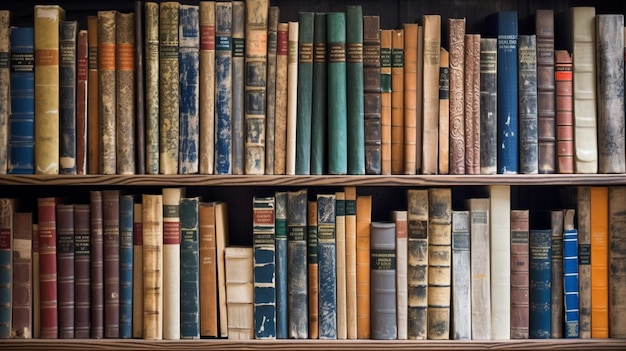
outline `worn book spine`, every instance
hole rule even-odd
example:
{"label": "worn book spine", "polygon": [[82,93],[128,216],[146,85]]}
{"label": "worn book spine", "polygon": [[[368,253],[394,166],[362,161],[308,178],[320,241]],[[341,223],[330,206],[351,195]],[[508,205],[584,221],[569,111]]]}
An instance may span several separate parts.
{"label": "worn book spine", "polygon": [[221,337],[228,337],[228,320],[226,290],[225,268],[224,249],[229,243],[228,210],[228,203],[221,201],[217,201],[215,204],[215,219],[216,251],[217,273],[218,285],[217,283],[218,297],[219,331]]}
{"label": "worn book spine", "polygon": [[536,9],[535,16],[536,50],[537,68],[537,117],[538,121],[537,125],[538,143],[538,172],[542,174],[555,173],[557,169],[556,164],[557,150],[556,146],[555,93],[555,51],[555,44],[554,9]]}
{"label": "worn book spine", "polygon": [[609,338],[622,338],[626,336],[626,327],[624,323],[624,312],[626,309],[626,304],[620,298],[626,290],[626,284],[623,283],[626,273],[624,255],[623,251],[626,247],[626,187],[617,185],[609,187],[609,234],[608,238],[609,244],[608,260],[609,268],[609,282],[608,286],[609,298],[608,304],[609,308]]}
{"label": "worn book spine", "polygon": [[288,329],[288,338],[308,338],[308,296],[307,253],[306,231],[307,221],[307,190],[303,189],[296,191],[288,191],[287,196],[287,261],[290,263],[287,265],[288,273],[288,296],[287,307],[289,312]]}
{"label": "worn book spine", "polygon": [[465,51],[466,49],[465,68],[465,149],[466,154],[465,161],[465,170],[466,174],[476,174],[480,173],[480,105],[479,97],[480,93],[480,35],[476,34],[466,34]]}
{"label": "worn book spine", "polygon": [[100,339],[104,337],[104,292],[103,287],[104,281],[103,258],[103,213],[102,192],[99,190],[94,190],[90,192],[90,229],[91,235],[90,239],[91,251],[91,312],[91,326],[90,337],[94,339]]}
{"label": "worn book spine", "polygon": [[314,13],[313,34],[313,73],[312,80],[313,84],[312,88],[311,129],[311,155],[310,174],[320,175],[325,173],[326,165],[326,148],[327,122],[326,118],[327,110],[327,59],[326,36],[326,13],[318,13]]}
{"label": "worn book spine", "polygon": [[346,77],[347,85],[346,89],[347,95],[347,173],[357,175],[365,174],[364,130],[364,88],[363,65],[363,17],[361,5],[347,5],[346,10]]}
{"label": "worn book spine", "polygon": [[297,124],[298,78],[298,67],[299,69],[298,56],[299,22],[293,21],[288,21],[287,38],[287,80],[287,110],[285,126],[285,150],[283,151],[285,155],[285,174],[294,175],[296,167],[297,132],[296,128]]}
{"label": "worn book spine", "polygon": [[56,209],[57,233],[57,278],[59,338],[64,339],[74,338],[74,318],[75,306],[74,302],[75,298],[74,283],[75,279],[74,268],[74,209],[73,205],[63,204],[57,204]]}
{"label": "worn book spine", "polygon": [[450,134],[449,121],[450,81],[449,58],[449,52],[445,48],[441,47],[439,57],[440,57],[439,62],[438,104],[439,108],[438,113],[438,155],[437,174],[449,174],[449,159],[450,151],[449,146]]}
{"label": "worn book spine", "polygon": [[315,13],[302,11],[298,13],[298,69],[297,92],[297,107],[295,131],[296,139],[295,162],[295,174],[310,175],[312,138],[312,107],[313,103],[312,96],[313,89],[314,35],[314,23]]}
{"label": "worn book spine", "polygon": [[470,211],[466,210],[454,210],[452,213],[452,240],[451,244],[452,250],[452,278],[451,276],[452,290],[451,304],[453,307],[451,317],[450,327],[451,338],[455,340],[470,340],[472,337],[471,331],[472,319],[471,288],[470,233]]}
{"label": "worn book spine", "polygon": [[40,333],[39,337],[43,339],[57,339],[59,330],[58,317],[57,266],[57,250],[56,205],[56,199],[52,197],[41,197],[37,199],[37,207],[39,243],[39,278],[35,278],[39,280],[40,328]]}
{"label": "worn book spine", "polygon": [[565,50],[555,50],[555,101],[556,129],[557,169],[558,173],[567,174],[574,173],[574,141],[573,86],[572,59],[570,53]]}
{"label": "worn book spine", "polygon": [[133,239],[134,199],[134,195],[120,195],[119,201],[120,219],[120,244],[119,249],[120,261],[119,265],[120,287],[120,327],[119,338],[131,338],[132,334],[133,312],[132,308],[133,300]]}
{"label": "worn book spine", "polygon": [[404,70],[405,54],[405,28],[392,30],[391,47],[391,134],[390,142],[391,144],[391,174],[403,174],[405,162],[404,149],[405,130],[404,117],[405,112],[404,105],[405,74]]}
{"label": "worn book spine", "polygon": [[551,312],[550,304],[551,288],[551,233],[550,229],[530,229],[529,234],[529,301],[530,305],[529,320],[529,337],[532,339],[543,339],[550,338],[551,322],[550,316]]}
{"label": "worn book spine", "polygon": [[465,32],[466,22],[465,18],[450,18],[447,24],[449,36],[448,40],[449,44],[448,50],[450,54],[450,93],[449,112],[450,116],[449,123],[450,135],[449,144],[449,174],[465,174],[465,125],[464,108],[465,104],[464,100],[465,96],[464,92],[465,50]]}
{"label": "worn book spine", "polygon": [[231,83],[232,113],[231,125],[232,159],[232,174],[244,174],[246,131],[244,126],[245,122],[245,105],[244,98],[245,82],[246,76],[244,72],[246,41],[246,5],[244,1],[232,1],[232,79]]}
{"label": "worn book spine", "polygon": [[307,214],[306,237],[307,248],[306,252],[307,260],[308,290],[308,339],[319,339],[319,271],[318,248],[317,201],[309,200],[307,203]]}
{"label": "worn book spine", "polygon": [[78,23],[75,21],[61,21],[59,32],[59,124],[59,173],[64,174],[76,174],[76,64],[76,45],[78,30]]}
{"label": "worn book spine", "polygon": [[0,13],[0,53],[2,56],[2,64],[0,64],[0,82],[2,82],[2,86],[0,89],[0,166],[0,173],[6,174],[9,162],[9,146],[10,134],[9,119],[11,111],[10,106],[11,98],[10,71],[11,35],[12,28],[11,23],[11,12],[3,9]]}
{"label": "worn book spine", "polygon": [[569,338],[579,338],[579,282],[578,269],[579,265],[578,248],[578,232],[574,224],[575,215],[576,209],[564,209],[564,222],[563,227],[564,231],[563,238],[563,270],[564,276],[563,280],[564,290],[564,337]]}
{"label": "worn book spine", "polygon": [[624,107],[624,18],[623,14],[614,15],[600,14],[595,17],[596,35],[595,41],[596,47],[596,78],[597,100],[598,173],[626,173],[626,153]]}
{"label": "worn book spine", "polygon": [[417,165],[417,139],[418,107],[417,96],[418,85],[423,84],[418,79],[418,63],[420,63],[418,56],[418,41],[420,29],[418,23],[403,23],[404,41],[404,45],[403,74],[404,78],[403,91],[403,111],[404,151],[403,149],[404,169],[403,174],[411,175],[416,173]]}
{"label": "worn book spine", "polygon": [[180,339],[180,305],[181,301],[180,276],[180,244],[181,240],[180,233],[180,202],[184,195],[184,188],[164,188],[163,191],[163,297],[163,339],[173,340]]}
{"label": "worn book spine", "polygon": [[98,55],[99,93],[100,91],[99,109],[100,157],[99,169],[101,174],[116,174],[116,114],[117,110],[116,77],[117,60],[116,51],[116,33],[117,29],[116,18],[117,11],[98,11]]}
{"label": "worn book spine", "polygon": [[144,7],[144,21],[145,81],[145,130],[146,128],[145,140],[146,174],[159,174],[159,128],[160,124],[159,119],[159,21],[159,3],[147,1]]}
{"label": "worn book spine", "polygon": [[407,192],[407,210],[408,246],[407,262],[408,296],[408,339],[416,339],[423,340],[427,338],[428,277],[428,215],[429,211],[428,204],[428,189],[409,189]]}
{"label": "worn book spine", "polygon": [[520,35],[518,41],[518,69],[519,117],[519,173],[530,174],[538,173],[538,141],[537,126],[538,122],[537,117],[537,76],[536,35]]}
{"label": "worn book spine", "polygon": [[328,86],[327,90],[328,102],[328,174],[346,174],[348,171],[348,154],[348,141],[347,126],[348,120],[347,103],[347,90],[346,17],[345,13],[341,12],[327,13],[327,37],[328,59]]}
{"label": "worn book spine", "polygon": [[474,158],[472,174],[480,174],[480,96],[480,35],[475,35],[473,45],[473,86],[472,90],[474,94],[473,100],[472,117],[474,126],[473,131],[473,156]]}
{"label": "worn book spine", "polygon": [[180,264],[180,300],[181,338],[186,339],[200,339],[200,309],[199,302],[201,298],[199,286],[200,282],[199,267],[199,197],[186,197],[180,199],[180,253],[181,257]]}
{"label": "worn book spine", "polygon": [[34,116],[35,110],[34,87],[34,27],[16,27],[11,30],[10,79],[11,95],[10,108],[11,112],[9,124],[9,147],[8,174],[34,174]]}
{"label": "worn book spine", "polygon": [[317,194],[317,229],[318,247],[319,293],[319,339],[337,339],[337,256],[336,233],[336,197],[334,193],[332,194]]}
{"label": "worn book spine", "polygon": [[391,141],[392,131],[392,56],[392,36],[393,30],[389,29],[381,29],[380,36],[380,69],[381,75],[380,79],[381,119],[381,125],[380,129],[381,135],[381,174],[386,175],[391,175],[392,153]]}
{"label": "worn book spine", "polygon": [[199,163],[198,159],[200,143],[199,90],[200,40],[199,17],[199,7],[194,5],[181,5],[179,27],[178,33],[179,37],[180,110],[179,161],[178,174],[193,174],[199,172]]}
{"label": "worn book spine", "polygon": [[12,262],[12,290],[11,337],[29,339],[33,337],[33,320],[32,316],[33,308],[33,255],[32,251],[33,237],[33,216],[32,212],[15,212],[13,216],[13,223]]}
{"label": "worn book spine", "polygon": [[277,35],[280,10],[279,6],[270,6],[269,10],[268,19],[267,46],[267,82],[266,105],[266,127],[265,150],[265,174],[274,175],[275,145],[276,106],[277,81],[276,79],[277,59]]}
{"label": "worn book spine", "polygon": [[228,336],[229,340],[248,340],[254,338],[253,305],[253,247],[247,247],[229,246],[225,248],[225,270],[226,276],[225,281],[227,298],[228,318]]}
{"label": "worn book spine", "polygon": [[104,283],[103,287],[104,297],[104,338],[119,338],[120,332],[120,209],[119,205],[120,195],[120,190],[102,190],[102,217],[103,239],[103,261]]}
{"label": "worn book spine", "polygon": [[65,13],[59,5],[38,5],[34,7],[35,57],[35,150],[35,174],[59,174],[59,169],[59,66],[60,59],[59,54],[59,29]]}
{"label": "worn book spine", "polygon": [[491,287],[491,295],[498,297],[491,300],[491,339],[498,340],[505,340],[510,339],[510,310],[511,306],[510,281],[510,257],[511,253],[510,236],[511,187],[508,185],[490,185],[489,189],[490,197],[489,223],[490,241],[490,265]]}
{"label": "worn book spine", "polygon": [[481,174],[496,174],[497,168],[497,85],[497,39],[493,38],[481,38],[480,43],[480,144],[480,164]]}
{"label": "worn book spine", "polygon": [[198,107],[199,121],[199,150],[198,154],[199,174],[213,174],[215,167],[215,70],[215,25],[216,21],[215,12],[215,1],[200,1],[199,6],[199,35],[200,39],[199,48],[199,103]]}
{"label": "worn book spine", "polygon": [[276,296],[276,339],[284,339],[288,338],[288,292],[287,235],[288,231],[287,220],[287,191],[279,191],[275,193],[275,274]]}
{"label": "worn book spine", "polygon": [[76,170],[77,174],[87,174],[88,144],[87,132],[88,132],[87,112],[88,106],[88,33],[86,29],[78,30],[76,58]]}
{"label": "worn book spine", "polygon": [[396,274],[396,268],[397,264],[396,257],[395,223],[391,222],[371,222],[371,279],[372,315],[377,316],[371,321],[372,335],[372,339],[383,340],[393,340],[397,338]]}
{"label": "worn book spine", "polygon": [[32,312],[32,338],[40,338],[41,331],[40,318],[41,314],[40,303],[40,281],[39,277],[40,269],[39,264],[40,260],[39,249],[39,241],[38,224],[34,222],[32,226],[33,238],[33,242],[32,253],[33,257],[32,272]]}
{"label": "worn book spine", "polygon": [[117,174],[136,174],[136,149],[138,141],[136,139],[135,107],[137,97],[135,95],[135,41],[136,41],[134,29],[135,19],[135,14],[118,12],[116,15],[116,60],[117,64],[116,71],[116,119],[115,126],[116,130],[115,134],[116,156],[116,170]]}
{"label": "worn book spine", "polygon": [[407,249],[408,240],[407,235],[407,210],[394,210],[392,213],[392,220],[395,224],[396,270],[396,311],[397,339],[402,340],[407,340],[407,323],[408,301],[408,294],[407,271],[408,264]]}
{"label": "worn book spine", "polygon": [[356,252],[356,204],[357,194],[356,187],[352,186],[344,187],[345,199],[345,218],[346,274],[346,309],[347,339],[357,339],[357,299]]}
{"label": "worn book spine", "polygon": [[275,100],[276,108],[276,112],[274,130],[274,174],[285,174],[286,170],[286,154],[288,103],[288,87],[289,83],[288,76],[288,50],[289,42],[288,38],[289,24],[282,22],[278,24],[277,35],[277,49],[276,66],[276,96]]}
{"label": "worn book spine", "polygon": [[215,9],[216,24],[215,29],[215,131],[215,174],[232,174],[232,168],[232,80],[232,2],[216,2]]}
{"label": "worn book spine", "polygon": [[99,174],[100,139],[99,124],[99,79],[98,56],[98,16],[87,16],[88,45],[88,86],[87,117],[88,133],[87,137],[88,147],[87,146],[88,155],[87,159],[88,165],[87,173],[92,174]]}
{"label": "worn book spine", "polygon": [[134,118],[135,130],[135,169],[137,174],[145,174],[146,159],[145,156],[145,86],[144,63],[144,28],[145,24],[144,13],[144,2],[140,0],[135,0],[134,13],[135,20],[133,24],[133,28],[135,41],[133,50],[134,54],[134,80],[135,84],[133,92],[135,96],[135,114]]}
{"label": "worn book spine", "polygon": [[370,271],[371,267],[370,242],[372,215],[372,195],[359,195],[356,199],[356,277],[357,321],[357,338],[362,339],[366,339],[371,338],[371,293],[371,280]]}
{"label": "worn book spine", "polygon": [[422,133],[422,145],[417,146],[418,152],[421,152],[422,164],[417,166],[421,168],[421,174],[438,174],[439,149],[439,83],[441,36],[441,15],[423,15],[423,21],[424,39],[422,63],[423,69],[423,95],[422,114],[423,118]]}
{"label": "worn book spine", "polygon": [[492,303],[491,294],[491,279],[492,281],[490,251],[491,239],[489,234],[490,216],[490,199],[484,198],[472,198],[467,201],[470,214],[470,258],[470,271],[472,311],[471,309],[472,318],[471,333],[472,339],[483,340],[487,340],[491,338],[492,325],[491,314],[491,307]]}
{"label": "worn book spine", "polygon": [[563,210],[551,210],[551,250],[552,254],[551,259],[551,317],[550,338],[563,338],[563,332],[564,309],[563,304],[563,217]]}
{"label": "worn book spine", "polygon": [[365,174],[381,174],[381,62],[381,43],[380,16],[369,16],[367,15],[363,17],[363,73],[364,95],[364,112]]}
{"label": "worn book spine", "polygon": [[142,194],[142,200],[143,214],[142,218],[143,226],[143,332],[143,338],[147,340],[160,340],[163,336],[163,195],[156,195]]}
{"label": "worn book spine", "polygon": [[14,199],[0,198],[0,339],[7,339],[11,337],[12,311],[12,283],[13,227]]}
{"label": "worn book spine", "polygon": [[275,219],[276,209],[274,196],[267,197],[254,197],[253,202],[253,238],[254,282],[254,324],[255,338],[260,339],[276,339],[276,301],[275,258]]}
{"label": "worn book spine", "polygon": [[529,210],[511,210],[511,297],[511,339],[528,339],[529,335],[529,240]]}
{"label": "worn book spine", "polygon": [[132,314],[132,338],[143,338],[143,204],[140,202],[135,202],[133,209],[133,261]]}
{"label": "worn book spine", "polygon": [[215,209],[215,202],[200,202],[198,206],[199,236],[199,246],[198,250],[199,258],[199,296],[201,296],[199,308],[200,316],[200,337],[219,337],[218,318],[217,285],[217,261],[216,242]]}
{"label": "worn book spine", "polygon": [[336,250],[336,309],[337,339],[343,340],[347,339],[347,320],[346,281],[346,244],[345,209],[345,192],[341,191],[335,192],[335,228]]}
{"label": "worn book spine", "polygon": [[591,288],[591,338],[604,338],[609,337],[609,265],[609,192],[607,186],[593,186],[590,190],[590,263],[591,276],[590,280]]}

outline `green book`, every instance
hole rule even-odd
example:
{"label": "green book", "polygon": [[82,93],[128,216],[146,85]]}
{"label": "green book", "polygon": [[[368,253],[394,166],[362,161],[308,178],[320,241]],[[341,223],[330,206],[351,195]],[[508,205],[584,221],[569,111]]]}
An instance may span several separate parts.
{"label": "green book", "polygon": [[327,14],[327,46],[328,50],[327,79],[328,86],[327,90],[328,102],[328,174],[347,174],[347,106],[346,83],[346,15],[342,12],[332,12]]}
{"label": "green book", "polygon": [[310,174],[320,175],[324,173],[326,139],[327,87],[327,70],[326,63],[327,59],[326,42],[326,13],[315,13],[314,20],[313,72],[312,102],[313,100],[311,119],[311,163]]}
{"label": "green book", "polygon": [[296,137],[296,174],[306,175],[310,174],[311,146],[311,120],[312,106],[313,50],[314,12],[299,12],[298,19],[299,26],[298,33],[298,41],[299,45],[298,56],[297,108]]}
{"label": "green book", "polygon": [[347,82],[351,82],[347,85],[347,127],[348,133],[347,137],[348,147],[348,173],[358,175],[365,174],[364,129],[364,93],[363,70],[363,22],[362,7],[358,5],[347,6],[346,17],[346,56]]}

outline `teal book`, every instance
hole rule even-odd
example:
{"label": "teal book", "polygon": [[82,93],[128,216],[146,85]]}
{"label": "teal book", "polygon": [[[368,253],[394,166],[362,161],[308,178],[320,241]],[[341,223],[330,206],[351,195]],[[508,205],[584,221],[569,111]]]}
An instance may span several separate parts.
{"label": "teal book", "polygon": [[134,195],[121,195],[119,200],[120,218],[119,228],[120,230],[120,253],[119,257],[120,277],[120,338],[132,338],[132,312],[133,290],[133,229],[134,207]]}
{"label": "teal book", "polygon": [[314,18],[313,59],[313,75],[311,124],[311,153],[310,174],[317,175],[325,174],[326,152],[326,140],[327,123],[326,119],[327,111],[327,59],[326,36],[326,13],[315,13]]}
{"label": "teal book", "polygon": [[60,27],[59,41],[60,45],[59,80],[59,150],[60,154],[59,163],[59,173],[64,174],[76,174],[76,46],[78,30],[78,23],[75,21],[62,21]]}
{"label": "teal book", "polygon": [[289,191],[287,194],[287,248],[288,292],[288,299],[287,308],[289,316],[288,319],[288,338],[303,339],[308,338],[308,285],[307,262],[307,189],[302,189],[297,191]]}
{"label": "teal book", "polygon": [[348,150],[347,139],[347,91],[346,87],[347,83],[346,72],[346,15],[342,12],[331,12],[327,14],[327,42],[328,58],[327,71],[328,84],[327,88],[328,104],[328,174],[347,174],[348,170],[347,161],[347,154]]}
{"label": "teal book", "polygon": [[347,86],[347,136],[348,174],[353,174],[358,175],[365,174],[365,155],[364,132],[364,90],[363,67],[363,18],[361,5],[349,5],[346,11],[346,54]]}
{"label": "teal book", "polygon": [[200,335],[200,323],[199,319],[200,315],[199,274],[199,197],[192,197],[190,198],[182,198],[180,204],[180,232],[181,236],[180,247],[181,256],[180,263],[181,275],[180,279],[181,293],[180,311],[181,325],[181,338],[186,339],[199,339]]}
{"label": "teal book", "polygon": [[550,338],[551,330],[551,262],[552,258],[551,249],[551,229],[531,229],[529,239],[529,300],[530,306],[529,311],[529,335],[531,339],[541,339]]}
{"label": "teal book", "polygon": [[232,174],[232,102],[232,47],[232,2],[217,2],[215,10],[216,17],[215,34],[215,92],[216,96],[215,101],[216,106],[215,113],[215,174]]}
{"label": "teal book", "polygon": [[317,194],[317,217],[318,255],[319,307],[319,339],[337,339],[337,274],[336,257],[337,253],[336,246],[336,232],[335,223],[336,213],[335,194]]}
{"label": "teal book", "polygon": [[282,191],[275,193],[275,264],[276,298],[276,335],[277,339],[284,339],[288,338],[287,328],[288,316],[287,299],[288,301],[288,288],[287,249],[287,192]]}
{"label": "teal book", "polygon": [[244,126],[244,65],[245,57],[244,53],[245,47],[245,5],[244,1],[232,1],[232,79],[231,83],[232,89],[232,125],[232,174],[244,174],[245,135]]}
{"label": "teal book", "polygon": [[254,282],[254,323],[255,337],[258,339],[276,339],[276,300],[275,265],[275,197],[269,197],[254,197],[253,202],[253,260],[254,268],[253,272]]}
{"label": "teal book", "polygon": [[371,222],[371,286],[372,322],[371,326],[373,339],[384,340],[392,340],[397,338],[396,293],[396,258],[395,223],[391,222]]}
{"label": "teal book", "polygon": [[313,51],[314,29],[314,12],[300,12],[298,16],[298,73],[297,96],[296,150],[296,174],[306,175],[310,174],[311,157],[312,98],[313,78]]}

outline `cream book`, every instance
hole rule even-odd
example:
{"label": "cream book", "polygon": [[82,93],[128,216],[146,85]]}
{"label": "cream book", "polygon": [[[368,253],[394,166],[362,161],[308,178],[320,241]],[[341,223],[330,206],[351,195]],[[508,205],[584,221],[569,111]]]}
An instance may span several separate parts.
{"label": "cream book", "polygon": [[254,291],[253,276],[253,251],[252,247],[243,247],[229,246],[224,249],[225,271],[226,296],[228,315],[228,339],[233,340],[245,340],[254,339],[254,300],[253,295]]}
{"label": "cream book", "polygon": [[163,188],[163,195],[163,282],[163,338],[170,340],[180,339],[180,201],[184,194],[184,188]]}

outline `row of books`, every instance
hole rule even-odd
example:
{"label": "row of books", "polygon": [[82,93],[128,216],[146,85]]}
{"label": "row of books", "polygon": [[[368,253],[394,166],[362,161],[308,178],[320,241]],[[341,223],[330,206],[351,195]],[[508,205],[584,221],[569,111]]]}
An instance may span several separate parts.
{"label": "row of books", "polygon": [[572,7],[567,12],[568,25],[556,26],[554,10],[537,10],[535,35],[518,35],[517,12],[507,10],[485,17],[486,34],[465,33],[465,18],[451,18],[443,25],[440,15],[424,15],[419,23],[406,23],[396,29],[381,29],[379,16],[363,14],[360,5],[349,6],[342,12],[321,13],[299,12],[298,21],[281,21],[279,8],[265,0],[224,2],[200,1],[198,5],[138,1],[134,12],[101,11],[87,19],[88,28],[80,30],[76,21],[64,21],[64,11],[58,6],[35,6],[34,28],[13,28],[9,37],[9,12],[2,12],[4,50],[11,52],[11,64],[5,68],[3,79],[12,81],[5,95],[11,111],[5,141],[0,141],[0,168],[10,173],[183,174],[414,174],[579,173],[626,173],[623,107],[623,15],[595,14],[594,7]]}

